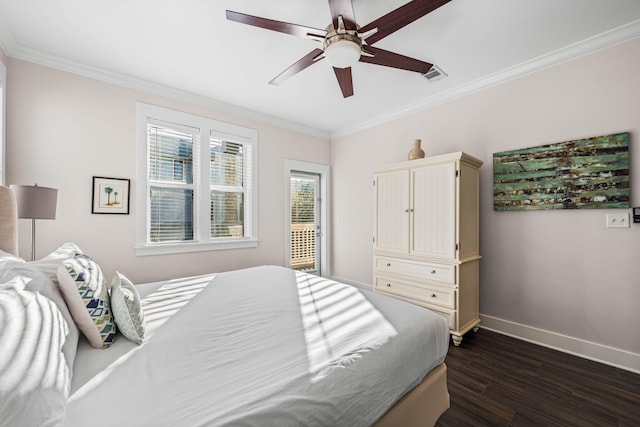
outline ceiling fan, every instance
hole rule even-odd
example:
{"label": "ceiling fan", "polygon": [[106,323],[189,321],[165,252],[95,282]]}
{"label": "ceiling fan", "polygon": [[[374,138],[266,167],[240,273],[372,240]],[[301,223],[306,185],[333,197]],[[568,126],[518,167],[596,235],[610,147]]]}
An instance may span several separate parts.
{"label": "ceiling fan", "polygon": [[352,0],[328,0],[333,22],[324,30],[245,14],[227,10],[226,15],[229,20],[291,35],[310,38],[322,43],[322,48],[316,48],[300,59],[268,83],[277,85],[313,64],[325,58],[333,68],[344,98],[354,95],[351,66],[358,62],[362,62],[396,68],[424,74],[432,68],[432,64],[372,46],[373,44],[445,4],[451,0],[413,0],[362,27],[357,24],[353,9]]}

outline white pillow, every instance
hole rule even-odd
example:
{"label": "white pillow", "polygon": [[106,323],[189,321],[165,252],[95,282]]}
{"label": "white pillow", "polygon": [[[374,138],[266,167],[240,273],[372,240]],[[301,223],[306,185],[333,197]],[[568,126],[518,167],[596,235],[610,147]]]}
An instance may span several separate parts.
{"label": "white pillow", "polygon": [[8,283],[15,277],[19,275],[13,270],[22,268],[26,265],[25,261],[18,257],[12,254],[0,250],[0,287],[4,287],[13,286]]}
{"label": "white pillow", "polygon": [[24,263],[25,261],[13,254],[0,250],[0,268],[4,268],[4,262],[9,261],[16,261]]}
{"label": "white pillow", "polygon": [[62,349],[71,370],[73,369],[79,338],[79,331],[60,292],[57,277],[57,270],[64,260],[70,259],[77,253],[82,253],[79,247],[72,242],[68,242],[63,244],[52,252],[40,260],[32,261],[25,263],[28,267],[36,270],[43,274],[48,280],[44,282],[33,281],[26,286],[27,290],[38,292],[52,300],[58,307],[69,326],[69,334]]}
{"label": "white pillow", "polygon": [[[79,336],[79,332],[65,303],[58,289],[56,282],[55,274],[49,274],[50,269],[47,265],[29,262],[25,262],[21,259],[5,252],[0,252],[0,283],[5,283],[5,285],[0,285],[0,288],[17,278],[19,280],[14,285],[31,292],[37,292],[53,301],[63,316],[68,325],[69,331],[67,338],[63,347],[63,351],[69,368],[73,369]],[[56,267],[61,264],[61,261],[56,261]],[[52,262],[49,258],[46,262]]]}
{"label": "white pillow", "polygon": [[66,260],[71,259],[78,253],[82,253],[78,246],[71,242],[68,242],[63,244],[55,250],[45,257],[39,260],[27,262],[27,264],[39,270],[53,280],[57,282],[57,270],[61,263]]}
{"label": "white pillow", "polygon": [[62,245],[45,257],[39,260],[26,262],[17,256],[0,250],[0,282],[6,283],[16,275],[11,275],[16,268],[25,268],[29,270],[36,270],[44,274],[54,281],[57,281],[56,273],[58,267],[64,260],[72,258],[77,253],[82,253],[78,246],[71,242],[67,242]]}
{"label": "white pillow", "polygon": [[64,260],[57,270],[58,283],[62,294],[72,316],[79,329],[83,332],[90,344],[96,348],[106,348],[113,342],[116,332],[116,327],[111,310],[108,290],[106,281],[98,264],[85,254],[77,253],[72,259]]}
{"label": "white pillow", "polygon": [[63,346],[62,350],[68,365],[72,371],[77,351],[79,336],[79,331],[63,298],[58,286],[54,281],[47,278],[34,278],[26,285],[25,290],[33,292],[37,292],[51,300],[57,307],[68,325],[68,334]]}
{"label": "white pillow", "polygon": [[23,290],[24,283],[18,277],[0,287],[0,368],[0,424],[10,426],[42,426],[61,425],[64,421],[71,376],[70,370],[61,351],[62,346],[68,331],[67,323],[54,303],[44,296]]}
{"label": "white pillow", "polygon": [[145,334],[145,330],[144,315],[139,295],[133,283],[117,271],[111,283],[111,291],[110,298],[112,311],[119,331],[128,339],[138,344],[143,342]]}

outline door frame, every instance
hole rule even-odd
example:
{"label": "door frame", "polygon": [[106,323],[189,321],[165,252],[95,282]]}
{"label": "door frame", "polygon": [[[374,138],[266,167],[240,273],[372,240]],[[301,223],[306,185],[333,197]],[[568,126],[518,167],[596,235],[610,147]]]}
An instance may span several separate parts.
{"label": "door frame", "polygon": [[330,200],[329,196],[330,180],[330,169],[329,165],[315,163],[289,159],[285,159],[284,202],[284,217],[285,267],[291,267],[291,238],[290,233],[291,213],[290,200],[291,196],[290,181],[293,172],[300,172],[320,175],[320,196],[321,200],[320,209],[320,225],[321,229],[320,244],[320,275],[327,278],[330,273],[330,220],[329,216],[330,210]]}

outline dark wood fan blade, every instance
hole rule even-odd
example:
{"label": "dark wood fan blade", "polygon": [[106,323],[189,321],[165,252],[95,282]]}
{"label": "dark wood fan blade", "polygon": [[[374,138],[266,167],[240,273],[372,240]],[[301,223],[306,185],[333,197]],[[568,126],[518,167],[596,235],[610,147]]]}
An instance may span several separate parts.
{"label": "dark wood fan blade", "polygon": [[367,44],[372,44],[382,39],[436,9],[449,2],[451,0],[414,0],[375,20],[361,28],[358,32],[364,33],[377,27],[378,31],[366,39]]}
{"label": "dark wood fan blade", "polygon": [[269,82],[269,83],[274,85],[278,85],[286,80],[292,76],[303,70],[316,62],[323,58],[315,59],[324,52],[320,49],[315,49],[306,55],[281,73]]}
{"label": "dark wood fan blade", "polygon": [[368,63],[401,69],[425,74],[433,65],[429,63],[371,46],[367,46],[366,50],[376,55],[372,57],[364,55],[361,55],[360,62]]}
{"label": "dark wood fan blade", "polygon": [[283,22],[254,16],[227,10],[226,13],[227,19],[233,21],[274,31],[280,32],[296,36],[305,37],[310,34],[322,37],[326,36],[326,30],[303,26],[301,25]]}
{"label": "dark wood fan blade", "polygon": [[344,22],[346,30],[356,30],[356,22],[352,4],[352,0],[329,0],[329,5],[333,22],[334,28],[338,29],[338,16],[342,14]]}
{"label": "dark wood fan blade", "polygon": [[342,92],[344,98],[350,97],[354,94],[353,90],[352,73],[350,67],[346,68],[339,68],[333,67],[334,71]]}

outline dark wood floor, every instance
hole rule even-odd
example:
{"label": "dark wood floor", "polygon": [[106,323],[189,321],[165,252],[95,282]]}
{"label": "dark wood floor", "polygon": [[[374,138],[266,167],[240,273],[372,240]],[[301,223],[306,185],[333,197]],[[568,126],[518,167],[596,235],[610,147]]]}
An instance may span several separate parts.
{"label": "dark wood floor", "polygon": [[467,333],[460,347],[450,346],[446,360],[449,392],[451,396],[451,408],[438,420],[437,427],[456,426],[635,426],[640,426],[640,375],[549,349],[482,329],[475,333]]}

